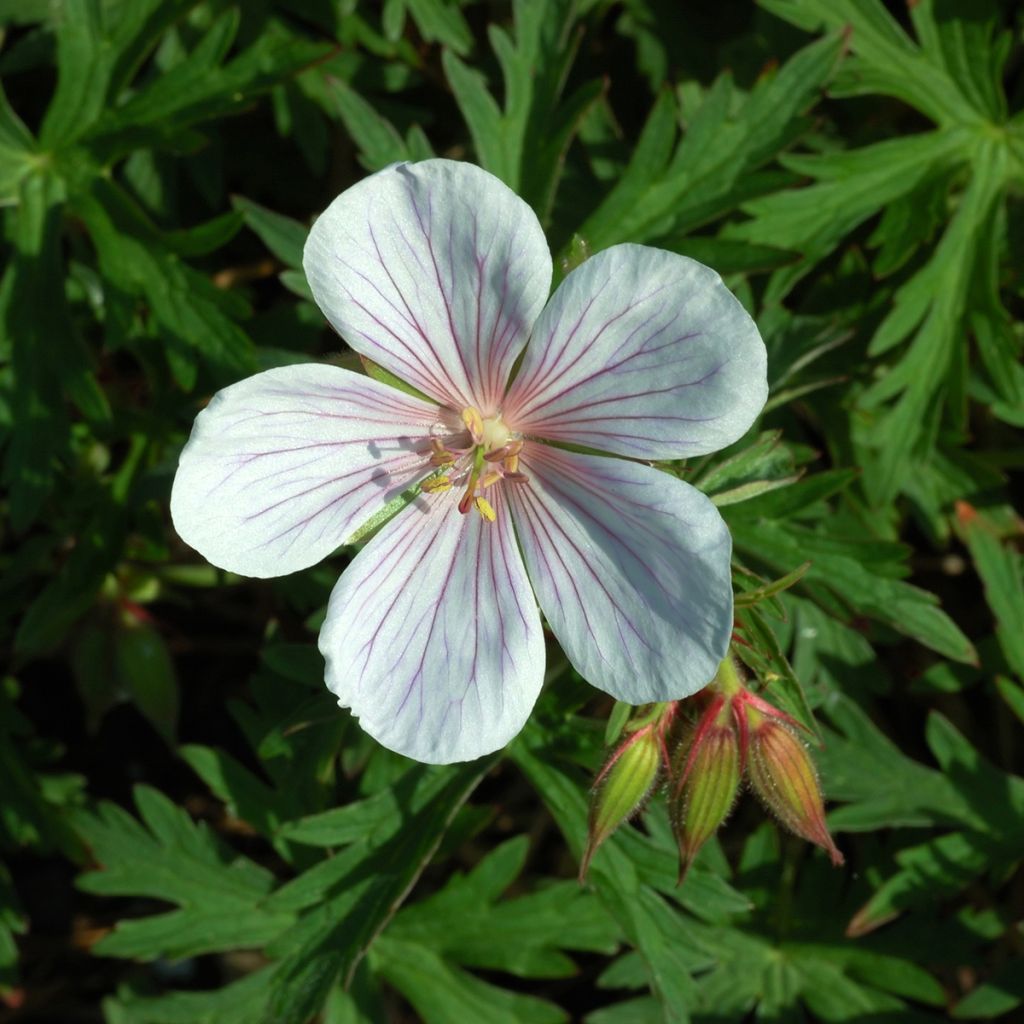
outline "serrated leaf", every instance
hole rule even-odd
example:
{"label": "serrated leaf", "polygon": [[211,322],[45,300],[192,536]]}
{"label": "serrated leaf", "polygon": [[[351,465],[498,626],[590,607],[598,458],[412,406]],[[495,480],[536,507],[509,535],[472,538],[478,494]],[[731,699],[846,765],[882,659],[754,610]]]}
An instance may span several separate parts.
{"label": "serrated leaf", "polygon": [[259,903],[271,890],[274,876],[253,862],[225,851],[204,826],[198,825],[157,790],[137,786],[134,797],[145,826],[115,804],[103,802],[95,810],[75,813],[74,827],[88,843],[101,869],[80,876],[79,886],[87,891],[106,895],[145,896],[179,905],[179,910],[152,916],[140,922],[124,922],[97,945],[97,953],[152,958],[163,955],[180,956],[225,949],[258,947],[285,928],[291,918],[258,910]]}
{"label": "serrated leaf", "polygon": [[941,56],[929,44],[932,40],[924,38],[920,47],[904,31],[879,0],[761,0],[766,8],[806,29],[848,27],[851,47],[858,58],[846,70],[838,88],[847,95],[878,92],[901,99],[939,123],[976,123],[983,116],[948,71]]}
{"label": "serrated leaf", "polygon": [[366,951],[402,902],[431,858],[452,819],[493,762],[493,757],[464,766],[436,769],[418,768],[409,775],[402,801],[404,814],[397,828],[377,838],[349,848],[341,859],[348,870],[329,882],[317,905],[305,913],[296,926],[268,948],[269,955],[285,960],[277,976],[277,984],[267,1012],[276,1024],[302,1024],[321,1006],[331,985],[339,976],[347,983]]}
{"label": "serrated leaf", "polygon": [[[722,202],[745,172],[753,171],[788,144],[799,127],[797,120],[833,71],[844,42],[837,33],[811,44],[792,57],[777,73],[762,78],[736,113],[731,110],[732,79],[723,75],[708,92],[692,117],[681,140],[672,153],[676,129],[671,94],[663,93],[652,112],[624,176],[578,231],[597,251],[619,241],[649,241],[695,225],[695,214]],[[761,244],[791,248],[779,236],[760,239]]]}
{"label": "serrated leaf", "polygon": [[987,518],[965,502],[959,502],[957,506],[958,531],[966,543],[972,559],[984,586],[986,599],[996,621],[996,634],[1008,665],[1020,679],[1024,679],[1024,633],[1021,628],[1024,618],[1024,559],[1012,545],[1002,543],[995,527]]}
{"label": "serrated leaf", "polygon": [[584,115],[605,89],[599,80],[582,84],[567,100],[562,101],[563,88],[580,39],[575,31],[575,6],[565,0],[518,0],[513,4],[514,27],[512,35],[492,23],[488,37],[500,65],[504,87],[504,103],[500,106],[491,94],[484,76],[447,50],[443,55],[443,68],[472,137],[479,163],[515,189],[546,221],[551,206],[567,148]]}
{"label": "serrated leaf", "polygon": [[224,297],[207,278],[193,270],[162,246],[158,237],[129,198],[111,183],[97,178],[88,193],[75,195],[75,206],[85,222],[98,251],[100,266],[110,287],[146,301],[167,343],[167,359],[180,384],[187,389],[194,385],[197,355],[207,361],[219,379],[230,382],[256,370],[252,343],[243,330],[223,311]]}
{"label": "serrated leaf", "polygon": [[933,595],[909,584],[872,573],[858,550],[865,545],[836,545],[816,532],[793,523],[783,524],[762,520],[756,523],[740,519],[733,523],[732,530],[737,548],[754,560],[764,562],[777,571],[787,571],[793,566],[809,559],[812,563],[804,581],[821,583],[859,612],[869,615],[949,657],[970,664],[977,663],[977,654],[972,644],[952,619],[938,607],[938,601]]}

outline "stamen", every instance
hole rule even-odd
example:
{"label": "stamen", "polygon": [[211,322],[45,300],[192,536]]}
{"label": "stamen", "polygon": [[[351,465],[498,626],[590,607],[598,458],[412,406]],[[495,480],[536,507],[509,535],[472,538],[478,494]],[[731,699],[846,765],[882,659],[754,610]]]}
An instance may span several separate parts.
{"label": "stamen", "polygon": [[483,440],[484,422],[481,414],[475,407],[466,407],[462,413],[462,420],[469,432],[475,445],[480,445]]}
{"label": "stamen", "polygon": [[521,472],[510,472],[506,471],[503,475],[503,479],[509,482],[523,484],[529,482],[529,477]]}
{"label": "stamen", "polygon": [[504,461],[504,469],[507,474],[514,474],[518,472],[519,458],[518,453],[511,453]]}
{"label": "stamen", "polygon": [[428,493],[436,493],[449,490],[452,486],[450,479],[446,476],[442,474],[428,478],[420,484],[421,491]]}
{"label": "stamen", "polygon": [[481,483],[482,487],[486,489],[496,483],[503,478],[503,474],[497,470],[491,470],[483,476]]}
{"label": "stamen", "polygon": [[494,509],[488,501],[482,497],[476,497],[474,503],[479,514],[488,522],[496,522],[496,514]]}

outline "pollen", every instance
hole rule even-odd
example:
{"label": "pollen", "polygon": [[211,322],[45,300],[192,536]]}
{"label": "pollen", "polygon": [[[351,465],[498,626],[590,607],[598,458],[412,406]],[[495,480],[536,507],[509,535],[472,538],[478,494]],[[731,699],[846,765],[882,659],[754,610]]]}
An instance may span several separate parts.
{"label": "pollen", "polygon": [[485,422],[479,411],[473,407],[466,407],[462,413],[462,420],[470,434],[475,445],[480,445],[483,441],[483,435],[485,427]]}
{"label": "pollen", "polygon": [[437,493],[449,490],[452,486],[450,479],[444,475],[438,475],[429,478],[423,481],[420,486],[421,491],[428,493]]}
{"label": "pollen", "polygon": [[490,503],[483,497],[476,497],[474,503],[476,509],[481,516],[487,521],[492,523],[496,521],[496,514],[494,509]]}

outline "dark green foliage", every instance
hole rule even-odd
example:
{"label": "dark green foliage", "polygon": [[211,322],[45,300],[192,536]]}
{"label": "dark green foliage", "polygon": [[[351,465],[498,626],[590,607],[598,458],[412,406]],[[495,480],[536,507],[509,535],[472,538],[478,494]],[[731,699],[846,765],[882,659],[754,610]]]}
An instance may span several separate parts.
{"label": "dark green foliage", "polygon": [[[441,1022],[862,1021],[1014,1020],[1024,1004],[1024,888],[1024,578],[1019,475],[1024,458],[1024,97],[1022,13],[1010,0],[760,0],[760,4],[611,0],[258,0],[0,0],[0,479],[0,634],[11,659],[0,690],[0,997],[30,1020],[73,1019],[100,1003],[110,1024],[327,1024],[416,1019]],[[755,317],[768,345],[771,394],[762,422],[726,453],[662,466],[710,494],[734,533],[737,652],[764,695],[807,728],[846,869],[765,824],[748,797],[678,887],[675,842],[659,795],[639,827],[623,826],[595,855],[586,887],[574,881],[587,836],[587,790],[625,716],[576,677],[551,642],[546,690],[528,727],[503,753],[470,765],[425,768],[376,747],[325,690],[314,636],[346,556],[279,582],[245,581],[211,568],[174,536],[166,507],[176,459],[196,413],[215,390],[260,369],[318,357],[360,367],[324,325],[300,268],[307,226],[336,194],[370,171],[435,154],[474,161],[505,180],[536,209],[557,257],[638,241],[689,255],[718,269]]]}

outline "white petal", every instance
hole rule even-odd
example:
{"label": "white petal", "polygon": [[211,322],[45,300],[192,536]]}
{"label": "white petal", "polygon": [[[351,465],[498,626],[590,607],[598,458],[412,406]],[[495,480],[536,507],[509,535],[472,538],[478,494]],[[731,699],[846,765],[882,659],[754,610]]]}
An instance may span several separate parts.
{"label": "white petal", "polygon": [[283,575],[315,564],[346,540],[359,525],[428,470],[423,452],[440,411],[437,407],[357,374],[330,365],[306,364],[267,370],[218,392],[198,417],[181,456],[171,495],[172,519],[180,536],[215,565],[243,575],[261,577]]}
{"label": "white petal", "polygon": [[305,245],[304,266],[313,294],[327,318],[353,348],[456,411],[473,404],[487,415],[497,408],[512,368],[549,293],[552,265],[544,234],[533,211],[497,178],[470,164],[437,159],[414,164],[393,164],[340,194],[316,222]]}
{"label": "white petal", "polygon": [[569,660],[588,681],[621,700],[634,704],[678,699],[694,693],[710,681],[726,653],[734,623],[730,571],[731,537],[714,504],[696,489],[663,472],[623,460],[565,452],[537,444],[527,444],[520,463],[531,481],[509,491],[513,516],[524,557],[540,606]]}
{"label": "white petal", "polygon": [[714,271],[687,257],[644,246],[619,244],[593,256],[567,277],[542,313],[504,407],[505,422],[529,434],[643,459],[677,458],[717,451],[745,434],[767,398],[766,351],[754,322]]}
{"label": "white petal", "polygon": [[327,665],[327,685],[358,717],[363,728],[387,748],[429,764],[471,760],[504,746],[523,726],[537,698],[543,678],[545,652],[538,610],[517,548],[507,509],[499,494],[493,496],[497,520],[489,524],[473,511],[465,517],[457,512],[457,492],[422,496],[369,542],[344,573],[332,595],[319,640]]}

